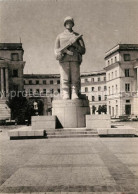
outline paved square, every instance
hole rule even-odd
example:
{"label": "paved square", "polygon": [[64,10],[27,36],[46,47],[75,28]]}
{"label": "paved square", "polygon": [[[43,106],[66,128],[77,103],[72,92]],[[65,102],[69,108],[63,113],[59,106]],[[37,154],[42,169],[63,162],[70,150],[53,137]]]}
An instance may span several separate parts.
{"label": "paved square", "polygon": [[50,139],[40,139],[18,140],[14,140],[10,141],[6,131],[1,133],[0,134],[0,179],[0,193],[39,192],[93,192],[100,193],[104,192],[111,193],[138,193],[138,138],[72,138]]}

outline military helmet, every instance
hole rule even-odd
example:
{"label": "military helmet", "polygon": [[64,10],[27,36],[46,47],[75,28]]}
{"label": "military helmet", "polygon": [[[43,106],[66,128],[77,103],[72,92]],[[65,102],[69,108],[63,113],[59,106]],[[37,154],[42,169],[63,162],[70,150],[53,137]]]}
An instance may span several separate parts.
{"label": "military helmet", "polygon": [[64,26],[65,26],[67,21],[71,21],[73,24],[74,27],[74,19],[72,17],[68,16],[64,19]]}

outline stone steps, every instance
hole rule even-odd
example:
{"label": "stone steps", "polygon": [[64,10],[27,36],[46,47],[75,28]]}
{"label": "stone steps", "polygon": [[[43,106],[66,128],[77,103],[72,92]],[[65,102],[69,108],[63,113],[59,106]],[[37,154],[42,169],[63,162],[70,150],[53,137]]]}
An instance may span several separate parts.
{"label": "stone steps", "polygon": [[78,128],[72,129],[57,129],[41,130],[43,129],[33,130],[30,125],[30,127],[24,127],[17,129],[11,130],[8,132],[10,139],[19,138],[35,138],[39,137],[52,138],[64,138],[87,137],[98,137],[98,135],[97,130],[88,130],[84,128],[82,129]]}
{"label": "stone steps", "polygon": [[50,130],[46,130],[47,139],[48,138],[61,138],[76,137],[97,137],[98,135],[97,130],[88,130],[84,128],[80,129],[82,128],[76,128],[74,129],[60,129]]}
{"label": "stone steps", "polygon": [[83,137],[98,137],[98,135],[96,134],[63,134],[59,135],[47,135],[47,138],[70,138]]}

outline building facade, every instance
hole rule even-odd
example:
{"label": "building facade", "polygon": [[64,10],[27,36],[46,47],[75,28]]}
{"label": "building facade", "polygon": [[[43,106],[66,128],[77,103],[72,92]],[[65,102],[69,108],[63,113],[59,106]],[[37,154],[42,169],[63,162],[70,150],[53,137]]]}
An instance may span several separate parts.
{"label": "building facade", "polygon": [[47,110],[51,109],[52,105],[52,102],[53,98],[59,98],[60,94],[60,75],[58,74],[24,74],[24,89],[26,93],[27,96],[31,99],[39,99],[43,100],[44,106],[44,114],[48,114],[49,111]]}
{"label": "building facade", "polygon": [[138,44],[119,44],[107,52],[106,51],[105,62],[106,79],[107,93],[107,112],[113,117],[118,117],[124,115],[138,115],[138,69]]}
{"label": "building facade", "polygon": [[[119,44],[106,52],[105,61],[105,66],[104,70],[96,72],[81,73],[81,93],[87,95],[90,103],[91,114],[97,114],[98,108],[104,105],[107,106],[107,114],[117,118],[123,115],[133,115],[138,116],[138,44]],[[24,51],[21,43],[0,43],[0,105],[0,110],[4,112],[4,117],[1,118],[8,118],[5,111],[9,108],[4,109],[5,107],[3,101],[7,99],[11,91],[21,91],[25,90],[27,97],[32,98],[38,98],[43,100],[44,104],[44,114],[47,114],[47,110],[52,108],[52,102],[53,98],[59,98],[60,94],[60,74],[23,74],[23,70],[25,65],[23,58]]]}
{"label": "building facade", "polygon": [[81,93],[87,95],[89,100],[90,110],[91,114],[97,114],[97,112],[100,106],[106,105],[106,100],[107,96],[106,94],[107,90],[106,85],[106,73],[104,70],[102,71],[87,73],[82,73],[81,76]]}
{"label": "building facade", "polygon": [[21,43],[0,43],[0,75],[1,73],[0,80],[0,87],[1,95],[3,95],[3,98],[8,96],[10,91],[22,91],[24,87],[23,82],[23,70],[25,65],[25,61],[23,61],[23,55],[24,51]]}
{"label": "building facade", "polygon": [[0,43],[0,120],[2,120],[10,118],[10,110],[8,107],[5,103],[12,91],[12,95],[14,95],[13,92],[22,91],[23,91],[24,87],[23,82],[23,70],[25,65],[25,61],[23,61],[23,57],[24,51],[21,43]]}

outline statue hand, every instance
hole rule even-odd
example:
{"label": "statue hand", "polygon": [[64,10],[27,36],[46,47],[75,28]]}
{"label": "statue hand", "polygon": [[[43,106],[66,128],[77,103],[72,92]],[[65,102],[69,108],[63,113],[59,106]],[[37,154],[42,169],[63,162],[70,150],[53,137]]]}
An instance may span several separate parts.
{"label": "statue hand", "polygon": [[65,49],[64,52],[65,53],[69,55],[73,56],[73,52],[72,52],[67,49]]}

